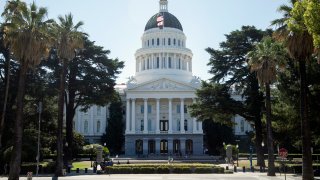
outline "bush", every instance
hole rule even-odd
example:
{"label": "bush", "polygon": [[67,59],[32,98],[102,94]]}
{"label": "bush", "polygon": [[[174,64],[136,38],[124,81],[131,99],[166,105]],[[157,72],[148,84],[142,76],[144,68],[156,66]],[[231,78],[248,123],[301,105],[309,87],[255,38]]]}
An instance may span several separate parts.
{"label": "bush", "polygon": [[170,172],[170,171],[169,167],[161,166],[160,165],[157,169],[157,173],[160,174],[169,174]]}
{"label": "bush", "polygon": [[153,167],[133,167],[132,169],[132,173],[135,174],[154,174],[155,172],[155,168]]}
{"label": "bush", "polygon": [[132,172],[132,168],[130,167],[119,167],[113,166],[109,166],[106,168],[106,172],[109,174],[130,174]]}
{"label": "bush", "polygon": [[[54,162],[51,162],[47,163],[43,163],[39,165],[39,173],[44,173],[49,174],[54,172],[55,168],[55,164]],[[25,175],[28,173],[26,172],[33,172],[34,175],[36,173],[36,169],[37,165],[36,163],[26,163],[21,165],[21,169],[20,174]]]}
{"label": "bush", "polygon": [[190,167],[189,167],[177,166],[179,167],[174,167],[173,169],[173,173],[183,174],[190,173],[191,173],[191,171]]}
{"label": "bush", "polygon": [[196,167],[194,171],[194,173],[200,173],[198,174],[207,173],[212,173],[213,171],[213,169],[209,167]]}

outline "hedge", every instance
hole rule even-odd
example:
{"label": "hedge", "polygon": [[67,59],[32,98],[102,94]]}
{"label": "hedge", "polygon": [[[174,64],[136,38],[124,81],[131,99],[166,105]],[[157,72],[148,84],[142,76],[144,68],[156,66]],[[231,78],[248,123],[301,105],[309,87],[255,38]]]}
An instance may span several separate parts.
{"label": "hedge", "polygon": [[194,173],[203,174],[209,173],[213,173],[213,168],[207,167],[197,167],[194,169]]}
{"label": "hedge", "polygon": [[173,173],[182,174],[192,173],[191,169],[189,168],[191,167],[176,166],[178,167],[173,167],[173,172],[172,170]]}
{"label": "hedge", "polygon": [[169,174],[170,172],[170,168],[168,167],[163,166],[159,166],[156,171],[158,174]]}

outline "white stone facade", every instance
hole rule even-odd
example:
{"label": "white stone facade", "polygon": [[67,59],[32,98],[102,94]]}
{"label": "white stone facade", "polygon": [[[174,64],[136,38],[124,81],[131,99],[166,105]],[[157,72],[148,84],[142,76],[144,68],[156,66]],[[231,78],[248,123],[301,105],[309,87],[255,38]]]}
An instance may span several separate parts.
{"label": "white stone facade", "polygon": [[[195,92],[200,86],[200,79],[192,75],[192,53],[190,49],[186,48],[186,37],[181,29],[170,27],[166,27],[166,22],[162,30],[156,27],[146,30],[141,38],[142,44],[142,48],[137,50],[135,54],[136,64],[136,71],[135,76],[131,77],[127,83],[126,96],[126,112],[125,151],[126,155],[137,155],[141,154],[145,155],[176,154],[182,155],[187,154],[192,154],[199,155],[203,153],[203,136],[202,123],[191,117],[188,111],[188,105],[192,104],[196,98]],[[167,12],[167,1],[160,0],[160,11]],[[169,19],[164,19],[164,22],[169,21]]]}

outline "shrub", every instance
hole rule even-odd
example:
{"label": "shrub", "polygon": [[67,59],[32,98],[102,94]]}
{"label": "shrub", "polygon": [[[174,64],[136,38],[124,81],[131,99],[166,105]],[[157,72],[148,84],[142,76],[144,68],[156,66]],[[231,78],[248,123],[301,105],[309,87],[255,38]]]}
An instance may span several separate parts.
{"label": "shrub", "polygon": [[194,173],[200,173],[198,174],[207,173],[212,173],[213,172],[213,168],[207,167],[196,167],[194,171]]}
{"label": "shrub", "polygon": [[177,166],[179,167],[174,167],[173,169],[173,173],[179,173],[177,174],[183,173],[181,174],[185,173],[183,174],[190,173],[191,173],[191,171],[190,167]]}
{"label": "shrub", "polygon": [[157,169],[157,173],[160,174],[169,174],[170,172],[170,171],[169,167],[161,166],[160,165]]}
{"label": "shrub", "polygon": [[155,168],[153,167],[133,167],[132,169],[132,173],[135,174],[154,174],[155,172]]}
{"label": "shrub", "polygon": [[109,174],[130,174],[132,172],[132,168],[130,167],[119,167],[113,166],[109,166],[106,168],[106,172]]}

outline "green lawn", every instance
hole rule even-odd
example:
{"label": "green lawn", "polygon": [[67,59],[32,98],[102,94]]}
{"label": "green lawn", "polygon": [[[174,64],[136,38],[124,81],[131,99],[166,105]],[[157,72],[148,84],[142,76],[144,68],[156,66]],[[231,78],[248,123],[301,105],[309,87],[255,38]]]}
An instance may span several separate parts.
{"label": "green lawn", "polygon": [[73,162],[72,166],[73,164],[72,170],[76,170],[78,167],[81,171],[81,169],[84,170],[86,168],[90,168],[91,166],[91,162],[89,161],[82,161],[78,162]]}

